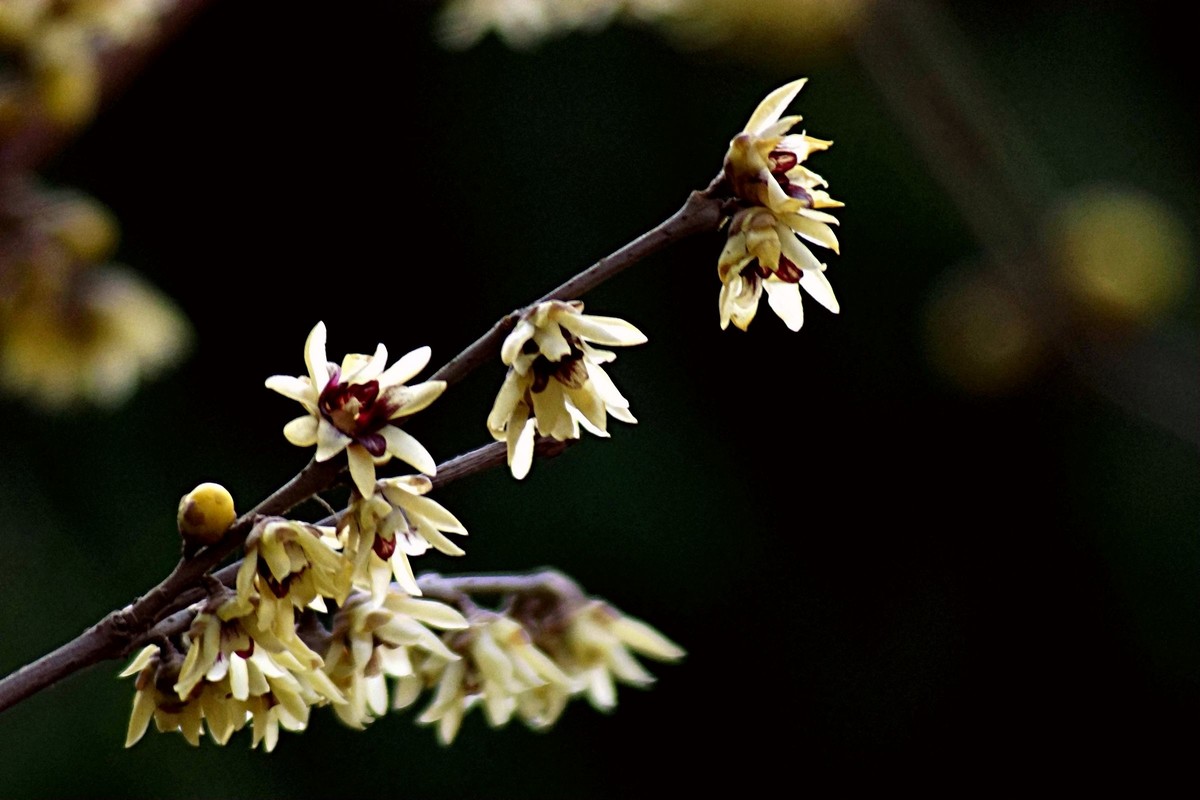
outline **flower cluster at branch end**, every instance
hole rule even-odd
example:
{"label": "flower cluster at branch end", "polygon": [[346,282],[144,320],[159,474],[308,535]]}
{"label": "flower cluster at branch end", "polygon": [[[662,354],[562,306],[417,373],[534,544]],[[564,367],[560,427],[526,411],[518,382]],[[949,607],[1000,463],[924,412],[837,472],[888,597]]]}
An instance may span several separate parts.
{"label": "flower cluster at branch end", "polygon": [[[572,698],[586,696],[593,707],[606,713],[616,706],[616,683],[646,688],[655,680],[633,654],[673,663],[684,657],[685,651],[646,623],[624,615],[602,601],[583,598],[551,598],[542,594],[518,597],[503,614],[480,609],[469,616],[470,626],[468,630],[450,631],[443,636],[455,659],[430,651],[413,663],[422,687],[433,690],[433,698],[417,718],[417,723],[435,725],[439,741],[446,746],[454,740],[468,710],[481,705],[488,725],[501,728],[515,717],[534,730],[544,730],[556,723]],[[416,701],[417,687],[398,684],[392,707],[400,708]]]}
{"label": "flower cluster at branch end", "polygon": [[581,426],[596,435],[606,437],[608,415],[628,423],[636,423],[626,400],[601,366],[615,359],[615,354],[591,345],[624,346],[646,343],[646,336],[632,324],[618,318],[583,314],[583,303],[554,300],[535,305],[524,312],[502,345],[501,358],[510,367],[488,418],[488,429],[497,441],[507,441],[507,459],[513,476],[521,480],[529,471],[532,461],[535,433],[561,441],[578,438]]}
{"label": "flower cluster at branch end", "polygon": [[824,274],[826,266],[809,251],[806,242],[839,252],[838,240],[830,226],[838,224],[837,218],[820,209],[841,207],[843,203],[833,200],[823,188],[827,181],[801,164],[813,153],[828,148],[833,142],[788,132],[803,119],[799,115],[780,117],[807,80],[801,78],[775,90],[759,104],[744,129],[732,139],[724,161],[724,178],[741,208],[732,218],[728,242],[719,260],[718,275],[722,282],[719,304],[721,327],[726,328],[731,323],[745,331],[754,317],[762,294],[767,292],[769,305],[791,330],[799,330],[804,322],[800,287],[835,314],[841,309]]}
{"label": "flower cluster at branch end", "polygon": [[394,456],[427,475],[436,474],[436,461],[417,440],[391,422],[421,410],[437,399],[446,387],[445,381],[429,381],[412,385],[405,384],[426,366],[430,357],[430,348],[423,347],[408,353],[386,370],[387,350],[381,343],[373,355],[347,354],[339,366],[326,358],[326,326],[320,321],[309,335],[304,350],[309,375],[296,377],[277,375],[266,380],[267,387],[301,403],[309,413],[290,422],[283,429],[288,441],[302,447],[317,445],[315,460],[322,463],[345,451],[354,484],[364,497],[373,496],[375,486],[375,466],[385,464]]}

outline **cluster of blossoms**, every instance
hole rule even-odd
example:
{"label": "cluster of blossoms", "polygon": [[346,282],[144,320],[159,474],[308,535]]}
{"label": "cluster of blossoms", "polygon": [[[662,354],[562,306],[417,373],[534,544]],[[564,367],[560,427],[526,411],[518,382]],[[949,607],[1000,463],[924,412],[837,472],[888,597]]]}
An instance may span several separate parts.
{"label": "cluster of blossoms", "polygon": [[[432,455],[401,427],[406,417],[431,405],[447,387],[443,380],[408,383],[429,363],[430,348],[418,348],[387,367],[387,350],[381,343],[372,355],[350,353],[339,364],[326,358],[326,326],[318,322],[305,341],[306,376],[271,376],[265,386],[299,402],[306,412],[283,427],[286,439],[301,447],[315,447],[315,463],[345,455],[351,486],[348,504],[329,526],[274,517],[258,519],[247,535],[232,591],[216,580],[186,635],[145,647],[124,674],[138,676],[127,746],[139,740],[153,718],[159,730],[178,730],[194,745],[205,730],[220,744],[249,723],[255,746],[275,747],[280,730],[302,730],[313,706],[331,706],[343,723],[359,729],[391,710],[412,707],[426,690],[433,696],[416,721],[435,726],[443,744],[454,740],[468,711],[478,704],[493,728],[517,719],[536,730],[554,724],[575,696],[606,712],[615,705],[617,683],[646,687],[654,680],[636,656],[675,662],[685,651],[650,626],[590,597],[560,574],[418,580],[410,560],[431,550],[457,557],[465,552],[447,536],[468,533],[456,516],[429,497],[437,467]],[[788,132],[801,118],[780,116],[804,83],[797,80],[769,94],[728,148],[722,181],[736,205],[719,267],[721,324],[747,328],[763,293],[790,329],[803,325],[800,287],[833,312],[839,309],[820,263],[799,239],[837,250],[832,217],[818,209],[839,206],[820,187],[826,183],[799,163],[830,143]],[[580,301],[548,300],[519,311],[499,352],[508,371],[486,422],[492,437],[504,443],[512,476],[523,479],[531,468],[536,435],[559,441],[578,438],[582,429],[606,437],[609,416],[634,424],[629,404],[603,368],[616,357],[603,347],[641,345],[647,338],[631,324],[615,317],[585,315]],[[216,484],[203,484],[181,500],[178,517],[187,556],[216,543],[234,521],[232,498]],[[422,473],[381,479],[375,471],[395,457]],[[499,611],[477,606],[475,594],[502,594]]]}
{"label": "cluster of blossoms", "polygon": [[802,164],[814,152],[828,148],[831,142],[788,132],[801,121],[801,116],[780,116],[806,82],[802,79],[784,85],[767,96],[753,113],[744,130],[732,139],[724,161],[724,177],[741,208],[732,216],[727,243],[718,261],[718,274],[722,283],[719,301],[721,327],[726,328],[730,322],[745,331],[754,317],[763,291],[767,293],[769,305],[791,330],[800,330],[804,321],[800,287],[827,309],[837,314],[840,307],[824,274],[826,266],[815,257],[804,242],[815,244],[838,252],[838,241],[830,225],[837,224],[836,218],[821,209],[843,206],[820,187],[828,186],[825,180]]}
{"label": "cluster of blossoms", "polygon": [[[331,527],[274,517],[260,519],[248,533],[232,591],[216,580],[188,630],[178,641],[147,645],[123,674],[138,676],[126,746],[140,741],[152,718],[160,731],[178,730],[193,745],[205,731],[220,745],[248,724],[253,728],[252,746],[275,747],[280,730],[304,730],[313,706],[331,706],[340,720],[358,729],[392,709],[407,708],[428,688],[435,696],[417,720],[436,724],[442,742],[452,741],[467,710],[480,702],[494,727],[517,716],[536,729],[557,720],[570,696],[586,694],[596,707],[608,709],[615,701],[614,680],[645,686],[651,679],[629,651],[668,661],[680,658],[684,651],[647,626],[613,612],[603,614],[571,583],[558,599],[532,614],[530,603],[509,605],[526,610],[523,619],[479,608],[466,595],[426,599],[409,560],[432,549],[452,556],[464,553],[446,534],[466,535],[466,528],[451,512],[427,496],[433,483],[426,474],[376,479],[375,468],[395,457],[434,475],[437,465],[422,445],[397,426],[396,421],[429,405],[446,387],[442,381],[407,384],[429,361],[428,347],[413,351],[388,368],[383,344],[370,356],[350,353],[338,364],[326,360],[326,329],[318,322],[305,343],[307,376],[271,376],[266,386],[302,403],[307,413],[284,426],[287,439],[301,446],[316,446],[315,461],[328,461],[344,451],[353,485],[348,504]],[[581,315],[581,303],[540,305],[521,319],[503,351],[512,371],[502,393],[526,408],[516,440],[532,437],[533,413],[546,416],[546,436],[577,436],[579,424],[602,434],[607,413],[632,421],[625,402],[599,366],[613,357],[588,343],[635,344],[645,337],[621,320]],[[180,500],[178,521],[187,554],[217,543],[235,520],[232,498],[221,486],[205,482]],[[527,626],[539,632],[536,643]]]}
{"label": "cluster of blossoms", "polygon": [[42,408],[62,409],[87,403],[112,407],[129,397],[141,382],[177,362],[189,348],[193,331],[176,305],[132,271],[110,261],[118,242],[118,227],[109,210],[95,200],[78,192],[46,189],[36,183],[12,180],[0,188],[0,361],[0,386],[8,393],[33,399]]}

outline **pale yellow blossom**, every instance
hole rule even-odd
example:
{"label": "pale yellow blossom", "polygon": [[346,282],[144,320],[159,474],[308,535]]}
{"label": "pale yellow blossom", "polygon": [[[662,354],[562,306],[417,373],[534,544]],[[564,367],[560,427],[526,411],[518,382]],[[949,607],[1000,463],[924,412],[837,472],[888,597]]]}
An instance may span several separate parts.
{"label": "pale yellow blossom", "polygon": [[843,206],[822,188],[827,185],[823,178],[802,164],[812,153],[827,148],[832,142],[790,132],[801,116],[780,116],[806,82],[802,79],[784,85],[767,96],[754,111],[744,130],[733,138],[724,161],[724,176],[733,195],[743,206],[731,220],[728,240],[719,260],[718,274],[722,282],[719,304],[721,328],[733,323],[744,331],[755,316],[761,294],[766,291],[770,306],[792,331],[801,329],[804,319],[800,286],[834,314],[840,309],[824,273],[826,266],[809,250],[809,243],[839,252],[839,243],[831,226],[839,221],[823,209]]}
{"label": "pale yellow blossom", "polygon": [[521,479],[528,473],[532,460],[535,433],[561,441],[579,437],[580,426],[599,436],[607,436],[608,415],[629,423],[637,422],[629,410],[629,404],[601,366],[615,359],[615,354],[591,345],[624,346],[645,343],[646,337],[634,326],[618,318],[582,314],[583,303],[554,300],[538,304],[524,312],[502,345],[501,356],[509,370],[489,416],[487,426],[495,439],[507,442],[508,463],[514,477]]}
{"label": "pale yellow blossom", "polygon": [[326,326],[320,321],[310,333],[304,347],[308,375],[296,377],[277,375],[266,380],[267,387],[301,403],[308,413],[289,422],[283,430],[288,441],[302,447],[316,445],[315,461],[324,462],[345,451],[354,484],[363,496],[372,497],[375,487],[375,467],[387,462],[394,456],[429,476],[436,473],[436,461],[413,436],[391,423],[425,408],[444,392],[445,381],[431,381],[410,385],[405,383],[427,366],[431,349],[423,347],[408,353],[386,370],[387,350],[381,343],[373,355],[348,354],[339,365],[326,359]]}
{"label": "pale yellow blossom", "polygon": [[333,708],[339,718],[352,727],[361,728],[389,710],[387,678],[393,679],[402,686],[396,691],[402,703],[404,690],[418,683],[412,659],[431,653],[447,663],[459,659],[430,628],[445,630],[464,629],[469,625],[459,612],[442,602],[411,597],[403,591],[392,588],[379,604],[363,593],[353,594],[335,615],[331,640],[326,657],[325,671],[348,701]]}
{"label": "pale yellow blossom", "polygon": [[351,591],[352,564],[336,548],[340,546],[332,529],[288,520],[271,520],[256,526],[246,539],[244,559],[237,573],[236,584],[238,605],[229,614],[243,615],[253,607],[254,624],[263,631],[255,636],[271,636],[287,649],[304,657],[309,651],[298,638],[295,629],[295,609],[323,608],[323,598],[329,598],[341,604]]}
{"label": "pale yellow blossom", "polygon": [[352,499],[338,532],[345,556],[353,563],[355,584],[372,592],[376,602],[382,602],[393,577],[407,593],[421,595],[409,559],[424,553],[431,547],[446,555],[459,556],[465,552],[446,537],[446,533],[466,535],[468,531],[457,518],[441,505],[425,496],[432,487],[431,481],[423,475],[410,475],[378,481],[375,495],[368,498],[356,494]]}

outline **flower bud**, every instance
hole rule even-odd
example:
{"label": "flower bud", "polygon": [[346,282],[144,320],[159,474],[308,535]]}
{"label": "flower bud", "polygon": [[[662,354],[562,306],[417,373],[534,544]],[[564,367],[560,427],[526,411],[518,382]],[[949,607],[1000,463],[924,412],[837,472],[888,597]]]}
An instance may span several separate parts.
{"label": "flower bud", "polygon": [[197,546],[210,545],[219,541],[236,518],[233,500],[229,492],[222,486],[216,483],[207,482],[199,485],[181,499],[178,509],[177,520],[179,530],[186,543]]}

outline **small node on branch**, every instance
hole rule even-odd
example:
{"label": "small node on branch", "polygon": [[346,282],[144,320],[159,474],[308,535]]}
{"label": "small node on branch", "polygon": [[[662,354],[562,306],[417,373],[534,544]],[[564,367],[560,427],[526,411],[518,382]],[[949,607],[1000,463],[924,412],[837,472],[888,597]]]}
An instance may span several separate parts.
{"label": "small node on branch", "polygon": [[177,517],[178,528],[184,542],[184,551],[187,556],[193,555],[200,547],[211,545],[221,540],[236,518],[232,495],[218,483],[207,482],[201,484],[181,498],[178,508]]}

